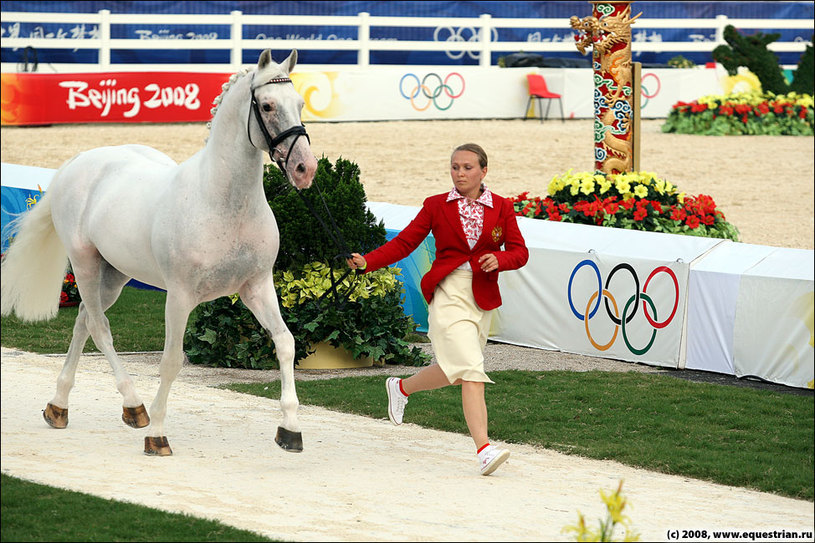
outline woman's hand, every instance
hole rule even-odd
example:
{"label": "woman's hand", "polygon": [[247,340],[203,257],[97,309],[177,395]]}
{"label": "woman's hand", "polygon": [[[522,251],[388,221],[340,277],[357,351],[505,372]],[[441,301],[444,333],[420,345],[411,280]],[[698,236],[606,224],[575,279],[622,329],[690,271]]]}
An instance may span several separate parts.
{"label": "woman's hand", "polygon": [[347,264],[350,268],[355,270],[357,269],[364,270],[367,266],[367,261],[363,256],[358,253],[352,253],[350,258],[346,259]]}
{"label": "woman's hand", "polygon": [[492,253],[488,253],[481,256],[478,261],[482,271],[487,272],[498,271],[498,260],[496,256]]}

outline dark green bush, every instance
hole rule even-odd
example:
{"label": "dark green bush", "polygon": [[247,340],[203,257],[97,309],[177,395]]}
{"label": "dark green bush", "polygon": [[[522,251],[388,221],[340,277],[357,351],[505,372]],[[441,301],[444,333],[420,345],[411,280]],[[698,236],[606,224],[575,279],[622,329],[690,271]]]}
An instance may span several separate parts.
{"label": "dark green bush", "polygon": [[764,92],[771,92],[776,95],[785,94],[791,91],[813,95],[813,49],[811,45],[807,47],[800,60],[792,84],[788,84],[783,74],[777,55],[768,49],[768,45],[780,37],[780,33],[766,34],[759,32],[753,35],[742,36],[732,25],[727,25],[724,30],[723,36],[728,45],[717,46],[712,53],[713,58],[722,65],[730,75],[736,75],[739,67],[744,66],[758,78]]}
{"label": "dark green bush", "polygon": [[[264,174],[264,190],[280,229],[280,249],[275,267],[275,285],[281,304],[281,315],[295,338],[295,360],[301,360],[314,351],[314,345],[323,342],[346,349],[356,358],[370,356],[380,363],[421,365],[429,358],[419,349],[410,345],[404,338],[415,332],[416,324],[403,313],[403,284],[393,277],[399,270],[390,268],[359,276],[351,273],[338,288],[344,293],[354,291],[352,295],[335,298],[330,292],[330,273],[338,280],[347,269],[341,249],[304,203],[305,198],[333,232],[335,223],[349,251],[365,253],[383,244],[386,240],[384,227],[367,208],[364,189],[359,180],[360,172],[357,165],[341,158],[333,165],[323,157],[318,163],[314,186],[298,194],[275,166],[267,165]],[[185,338],[185,349],[190,362],[198,364],[256,369],[279,368],[274,343],[242,301],[224,297],[199,306],[191,317]]]}
{"label": "dark green bush", "polygon": [[801,56],[795,72],[794,80],[790,86],[791,91],[801,94],[815,95],[815,54],[813,51],[813,44],[806,45],[805,53]]}
{"label": "dark green bush", "polygon": [[308,201],[312,209],[320,215],[327,226],[334,232],[334,226],[325,211],[324,205],[328,207],[343,240],[351,252],[365,253],[383,244],[386,239],[384,224],[376,222],[376,218],[365,206],[367,199],[360,179],[360,170],[355,163],[339,158],[334,166],[324,157],[318,161],[318,167],[313,186],[298,193],[277,167],[267,163],[264,174],[264,188],[267,198],[277,220],[280,233],[280,249],[275,267],[278,270],[296,270],[313,261],[327,261],[340,254],[340,249],[320,222],[309,210],[304,200]]}

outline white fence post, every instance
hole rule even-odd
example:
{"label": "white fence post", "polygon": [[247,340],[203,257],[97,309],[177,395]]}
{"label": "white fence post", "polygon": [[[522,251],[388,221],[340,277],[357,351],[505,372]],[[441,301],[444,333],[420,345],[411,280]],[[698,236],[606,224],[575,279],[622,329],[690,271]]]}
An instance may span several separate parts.
{"label": "white fence post", "polygon": [[358,58],[357,65],[363,67],[369,66],[370,60],[370,13],[366,12],[360,12],[358,15],[359,19],[358,32],[357,41],[358,39]]}
{"label": "white fence post", "polygon": [[490,44],[492,27],[491,22],[491,14],[483,14],[479,17],[481,25],[480,32],[481,49],[479,63],[480,67],[489,67],[491,64],[491,48]]}
{"label": "white fence post", "polygon": [[99,10],[100,20],[100,26],[99,33],[100,37],[99,62],[98,60],[100,72],[109,71],[111,66],[111,35],[110,10]]}
{"label": "white fence post", "polygon": [[719,45],[726,44],[726,40],[724,38],[724,29],[728,23],[728,17],[725,15],[717,15],[715,19],[717,24],[715,31],[715,38],[714,40],[717,46]]}
{"label": "white fence post", "polygon": [[231,16],[230,33],[231,48],[230,55],[230,64],[233,71],[237,72],[241,69],[242,61],[242,18],[242,11],[237,10],[229,12]]}

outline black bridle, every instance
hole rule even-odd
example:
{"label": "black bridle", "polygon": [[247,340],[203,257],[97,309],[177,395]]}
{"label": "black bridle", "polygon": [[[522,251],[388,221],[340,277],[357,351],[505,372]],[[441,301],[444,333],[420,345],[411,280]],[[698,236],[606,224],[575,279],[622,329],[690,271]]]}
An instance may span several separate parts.
{"label": "black bridle", "polygon": [[[260,113],[260,107],[255,95],[255,89],[268,84],[292,83],[291,79],[287,77],[273,78],[258,87],[250,87],[251,99],[251,109],[254,113],[257,122],[267,144],[270,159],[285,173],[292,150],[301,136],[305,136],[310,143],[310,139],[307,133],[304,125],[295,125],[277,135],[274,139],[268,131]],[[275,158],[275,153],[282,155],[276,147],[292,135],[296,136],[290,147],[284,162],[282,156]],[[254,146],[251,136],[250,129],[250,122],[247,120],[247,133],[250,143]]]}
{"label": "black bridle", "polygon": [[[295,125],[282,132],[273,138],[262,119],[260,108],[255,95],[255,89],[266,84],[293,83],[289,77],[279,77],[271,79],[262,85],[253,88],[250,83],[251,103],[251,108],[267,144],[270,158],[288,179],[287,167],[292,150],[301,136],[305,136],[310,145],[310,139],[304,125]],[[351,258],[351,254],[318,186],[315,182],[318,192],[322,201],[325,212],[332,224],[333,229],[328,226],[320,215],[314,209],[311,203],[299,189],[296,191],[310,212],[318,221],[340,251],[333,259],[343,262],[347,259]],[[352,271],[349,267],[338,280],[334,281],[334,268],[330,260],[329,267],[331,282],[331,288],[320,296],[319,301],[330,291],[333,295],[338,306],[346,302],[353,288],[353,284],[344,295],[341,303],[337,287]],[[284,160],[277,146],[291,136],[295,137]],[[254,146],[251,137],[249,120],[247,120],[247,133],[250,143]],[[275,152],[280,156],[275,158]]]}

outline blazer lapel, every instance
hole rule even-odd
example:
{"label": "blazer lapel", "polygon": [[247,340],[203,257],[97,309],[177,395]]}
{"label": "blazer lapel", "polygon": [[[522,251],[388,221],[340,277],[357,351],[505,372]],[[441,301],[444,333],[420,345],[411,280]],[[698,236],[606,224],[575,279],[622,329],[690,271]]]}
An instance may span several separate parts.
{"label": "blazer lapel", "polygon": [[455,237],[461,241],[469,251],[469,245],[467,242],[466,235],[463,228],[459,214],[458,200],[452,200],[443,203],[444,214],[450,225],[452,232],[455,232]]}

